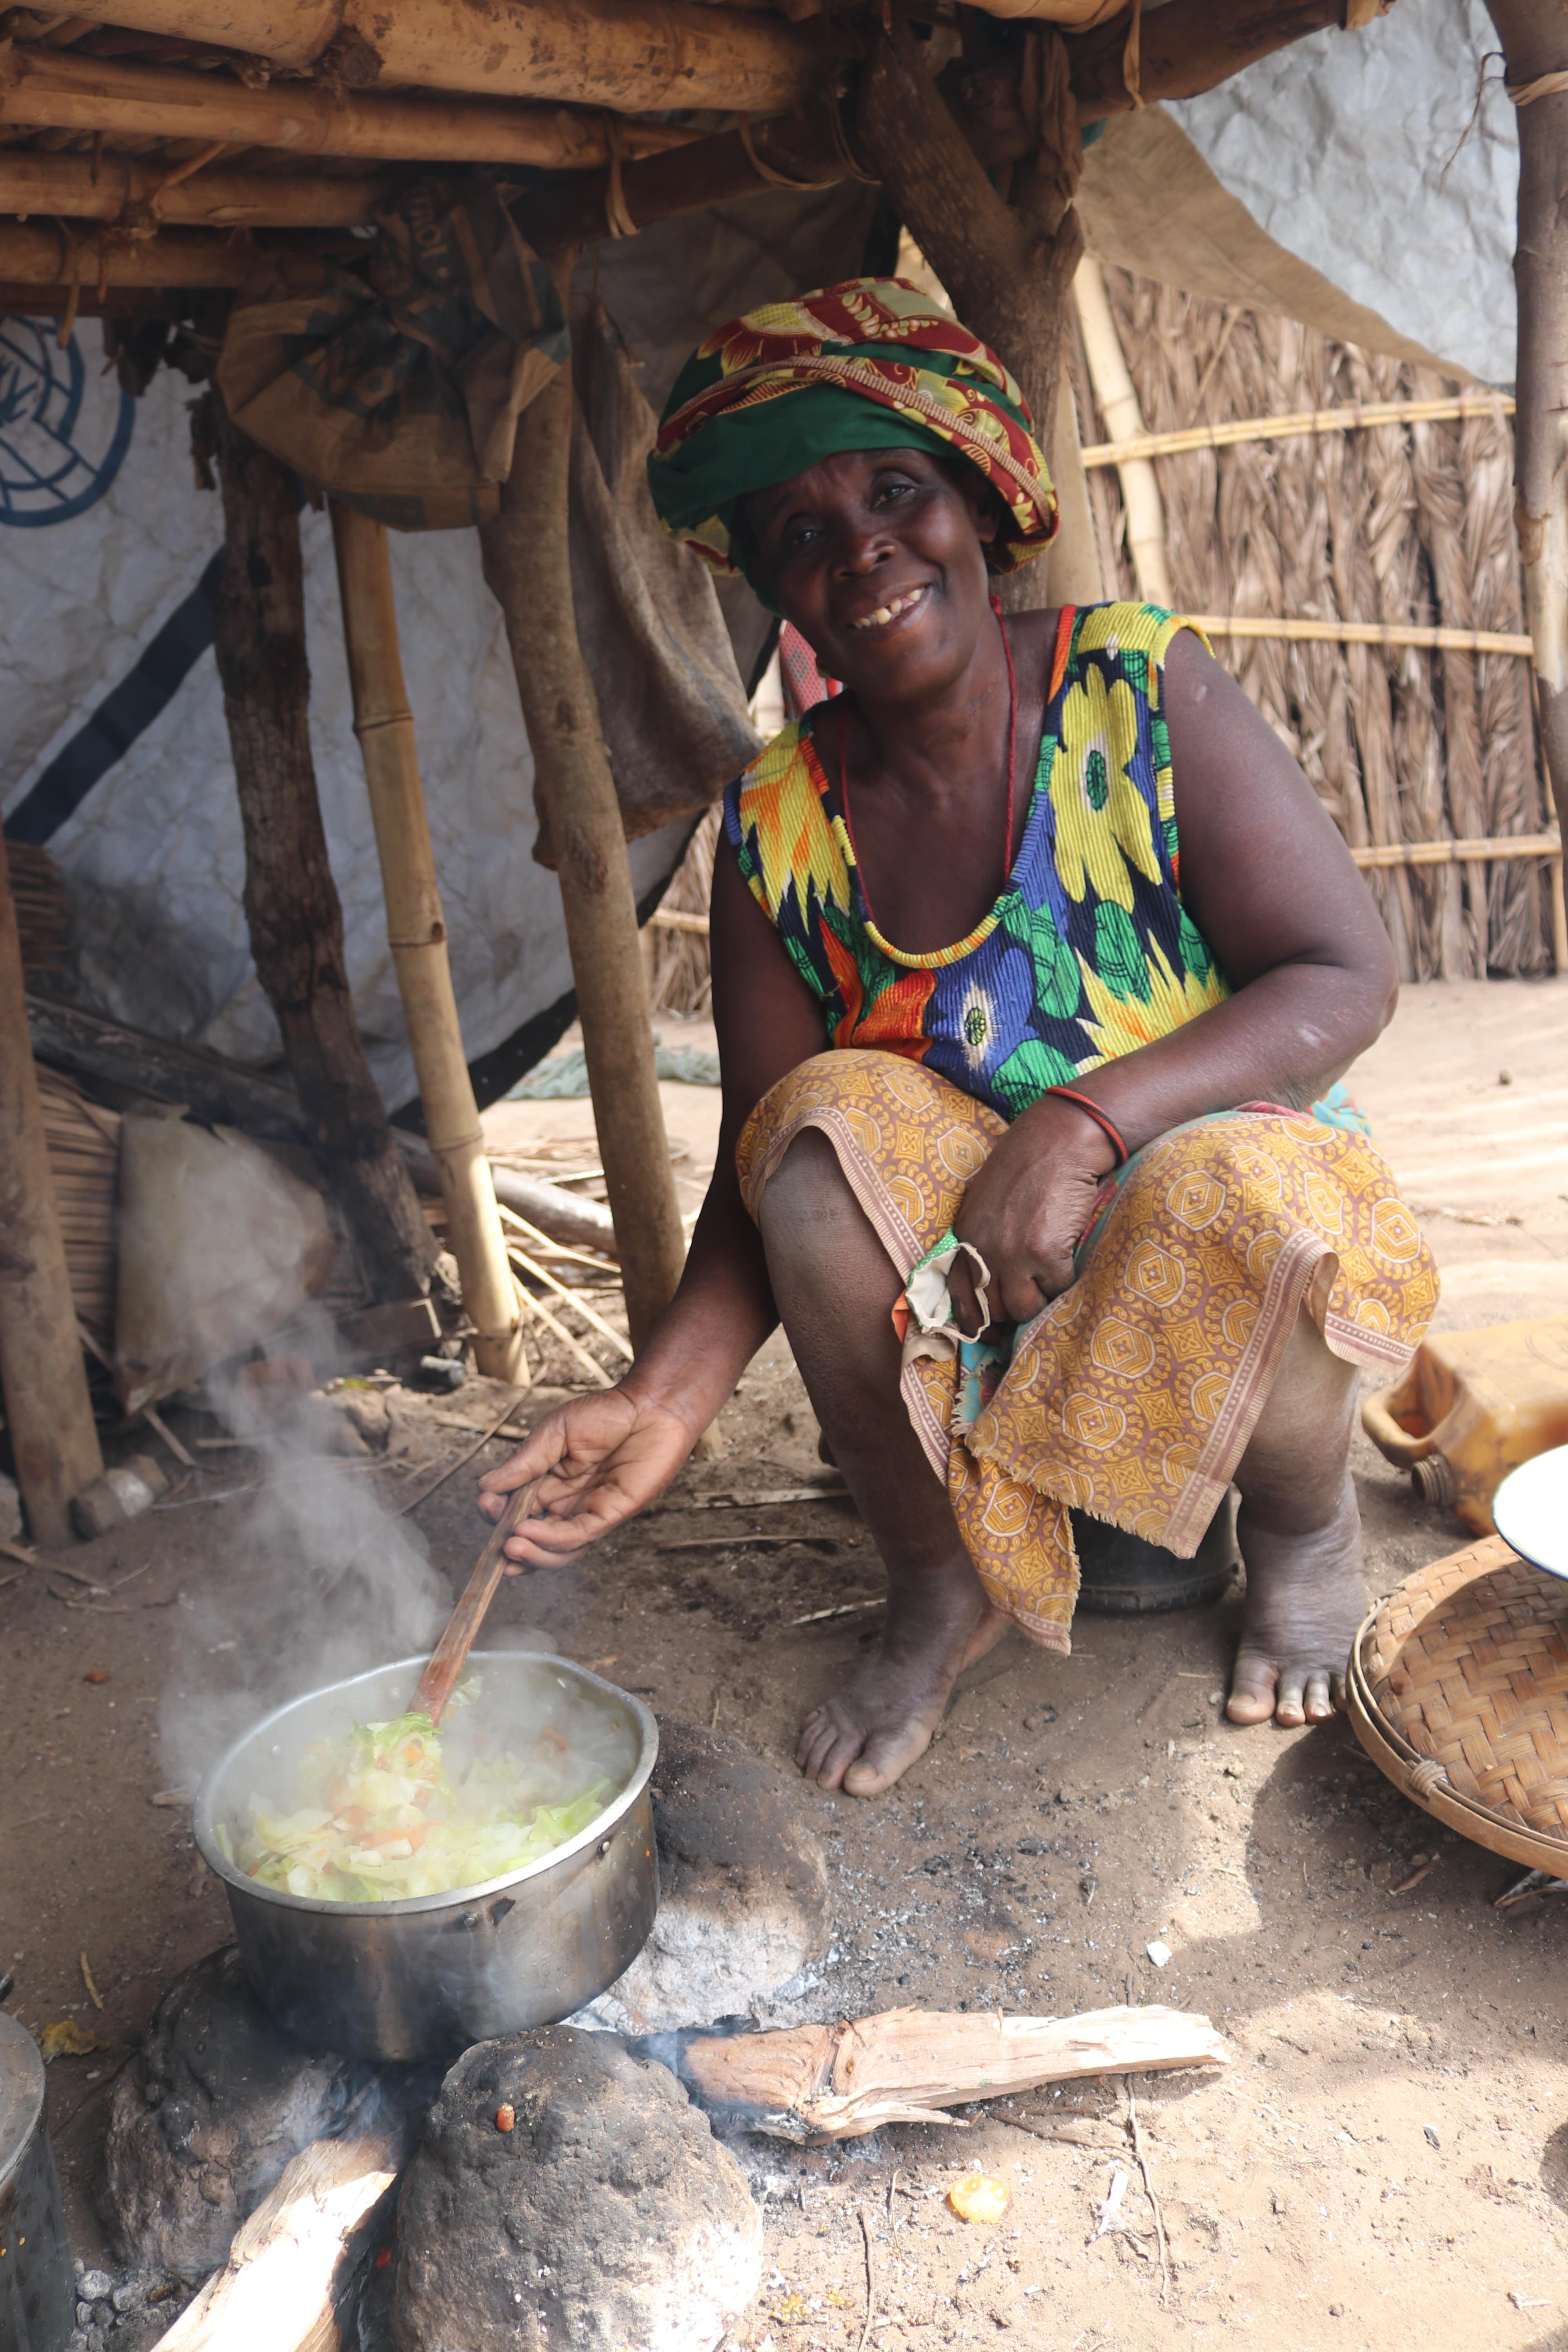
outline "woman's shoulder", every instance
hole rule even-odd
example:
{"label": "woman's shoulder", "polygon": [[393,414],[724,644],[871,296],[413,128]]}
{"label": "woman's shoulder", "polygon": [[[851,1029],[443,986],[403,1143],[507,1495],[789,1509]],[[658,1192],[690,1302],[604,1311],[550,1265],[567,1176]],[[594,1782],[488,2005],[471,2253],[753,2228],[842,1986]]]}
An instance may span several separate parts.
{"label": "woman's shoulder", "polygon": [[812,712],[774,734],[727,789],[724,797],[724,830],[755,893],[773,911],[795,886],[805,906],[809,883],[815,882],[819,900],[847,901],[842,856],[824,800],[825,778],[812,742]]}
{"label": "woman's shoulder", "polygon": [[1114,661],[1131,653],[1163,669],[1172,642],[1184,631],[1191,630],[1207,648],[1208,641],[1200,624],[1178,611],[1142,601],[1113,600],[1076,608],[1072,631],[1073,649],[1077,655],[1100,654]]}

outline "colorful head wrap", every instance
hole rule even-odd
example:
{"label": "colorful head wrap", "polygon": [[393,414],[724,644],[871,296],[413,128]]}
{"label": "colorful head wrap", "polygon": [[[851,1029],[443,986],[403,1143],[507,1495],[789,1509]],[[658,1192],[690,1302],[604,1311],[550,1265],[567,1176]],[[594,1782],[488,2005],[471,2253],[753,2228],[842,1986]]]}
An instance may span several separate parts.
{"label": "colorful head wrap", "polygon": [[[732,520],[739,501],[840,451],[928,445],[953,449],[973,464],[1001,499],[1009,525],[985,552],[992,571],[1012,572],[1043,551],[1058,527],[1058,501],[1021,389],[991,350],[904,279],[861,278],[759,309],[730,322],[704,341],[683,369],[668,401],[647,468],[654,503],[665,528],[723,574],[743,569],[731,550]],[[763,583],[752,576],[751,584],[771,604]]]}

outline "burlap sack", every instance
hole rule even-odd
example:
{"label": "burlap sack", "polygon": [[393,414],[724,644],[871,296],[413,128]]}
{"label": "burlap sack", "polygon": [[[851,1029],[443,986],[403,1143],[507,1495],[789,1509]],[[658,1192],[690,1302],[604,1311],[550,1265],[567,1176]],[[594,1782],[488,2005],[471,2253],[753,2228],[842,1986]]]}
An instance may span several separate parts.
{"label": "burlap sack", "polygon": [[[711,574],[658,525],[647,483],[646,460],[658,426],[618,331],[601,303],[574,328],[574,371],[578,397],[570,478],[574,605],[579,640],[596,689],[601,721],[628,841],[706,808],[760,748]],[[539,831],[533,856],[548,867],[557,865],[546,813],[536,789]]]}
{"label": "burlap sack", "polygon": [[389,205],[360,268],[328,268],[310,257],[269,257],[232,311],[216,377],[232,418],[260,445],[334,496],[390,526],[406,530],[466,527],[492,516],[510,467],[517,416],[570,356],[562,299],[548,270],[521,237],[484,175],[423,175]]}

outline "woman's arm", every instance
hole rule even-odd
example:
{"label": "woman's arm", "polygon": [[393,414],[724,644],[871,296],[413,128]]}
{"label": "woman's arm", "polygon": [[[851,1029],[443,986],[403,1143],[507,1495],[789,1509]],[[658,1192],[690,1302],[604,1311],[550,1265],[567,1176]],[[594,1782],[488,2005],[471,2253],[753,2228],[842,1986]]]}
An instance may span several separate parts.
{"label": "woman's arm", "polygon": [[[1191,633],[1173,640],[1164,671],[1184,904],[1235,991],[1231,997],[1171,1034],[1074,1081],[1112,1119],[1131,1152],[1181,1122],[1256,1098],[1306,1108],[1377,1036],[1392,1013],[1398,991],[1385,929],[1354,862],[1298,764],[1258,710]],[[971,1187],[955,1229],[986,1258],[1001,1313],[1022,1321],[1072,1281],[1072,1252],[1113,1150],[1086,1112],[1049,1097],[1022,1113]]]}
{"label": "woman's arm", "polygon": [[715,1166],[677,1295],[633,1366],[613,1389],[573,1400],[551,1414],[503,1465],[487,1474],[480,1485],[480,1509],[495,1519],[507,1493],[534,1477],[544,1478],[534,1513],[507,1542],[507,1557],[520,1566],[552,1565],[573,1555],[651,1502],[668,1486],[777,1320],[760,1237],[741,1197],[734,1156],[741,1130],[755,1104],[788,1070],[824,1047],[822,1012],[792,965],[771,922],[752,897],[726,843],[720,840],[710,913],[714,1013],[723,1079],[723,1110]]}

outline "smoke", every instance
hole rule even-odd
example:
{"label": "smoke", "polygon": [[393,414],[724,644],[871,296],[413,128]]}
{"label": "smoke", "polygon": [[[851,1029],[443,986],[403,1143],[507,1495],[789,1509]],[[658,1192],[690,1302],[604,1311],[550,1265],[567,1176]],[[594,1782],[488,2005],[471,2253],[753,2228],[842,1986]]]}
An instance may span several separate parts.
{"label": "smoke", "polygon": [[[219,1754],[270,1707],[374,1666],[430,1650],[453,1604],[448,1580],[431,1562],[424,1538],[377,1497],[372,1469],[320,1456],[320,1419],[304,1412],[258,1410],[258,1384],[242,1379],[208,1383],[229,1423],[254,1441],[262,1460],[262,1480],[255,1498],[214,1520],[224,1551],[211,1581],[186,1591],[176,1614],[175,1654],[159,1713],[163,1758],[172,1784],[192,1790]],[[322,1315],[309,1347],[316,1367],[331,1356],[331,1327]],[[289,1339],[298,1348],[301,1327],[295,1323]],[[272,1370],[300,1360],[279,1357]]]}

